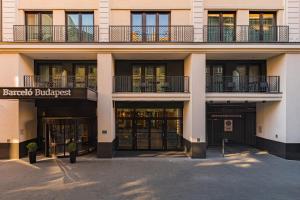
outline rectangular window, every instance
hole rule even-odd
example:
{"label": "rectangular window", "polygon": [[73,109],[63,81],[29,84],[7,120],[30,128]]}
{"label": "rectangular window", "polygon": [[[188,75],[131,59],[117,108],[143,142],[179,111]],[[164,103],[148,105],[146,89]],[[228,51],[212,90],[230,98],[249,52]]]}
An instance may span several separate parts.
{"label": "rectangular window", "polygon": [[53,26],[52,12],[27,12],[25,13],[26,35],[26,40],[29,41],[51,41],[53,38]]}
{"label": "rectangular window", "polygon": [[265,62],[261,61],[247,61],[207,61],[206,84],[206,90],[209,92],[243,92],[260,91],[259,85],[263,82],[265,82],[266,78],[266,69]]}
{"label": "rectangular window", "polygon": [[207,36],[208,41],[211,42],[221,42],[219,41],[229,42],[233,41],[236,39],[235,32],[235,21],[236,21],[235,17],[235,13],[231,12],[209,12],[208,15]]}
{"label": "rectangular window", "polygon": [[96,39],[94,37],[96,30],[94,26],[94,14],[91,12],[70,12],[66,14],[67,34],[67,41],[70,42],[92,42]]}
{"label": "rectangular window", "polygon": [[277,41],[277,33],[276,18],[276,14],[271,12],[250,12],[249,25],[249,40],[253,42],[261,41],[268,42]]}
{"label": "rectangular window", "polygon": [[142,42],[140,41],[147,42],[166,42],[170,40],[170,13],[168,12],[132,12],[131,17],[131,24],[132,28],[131,39],[134,42]]}
{"label": "rectangular window", "polygon": [[59,62],[43,61],[39,61],[36,65],[36,72],[35,70],[36,78],[36,83],[39,87],[43,87],[78,88],[85,88],[96,89],[97,85],[97,81],[96,77],[97,73],[97,68],[95,63],[87,62],[83,61],[79,62],[63,61]]}
{"label": "rectangular window", "polygon": [[166,79],[166,66],[164,65],[154,65],[149,64],[145,65],[133,65],[132,68],[133,89],[134,92],[161,92],[165,91],[167,82]]}

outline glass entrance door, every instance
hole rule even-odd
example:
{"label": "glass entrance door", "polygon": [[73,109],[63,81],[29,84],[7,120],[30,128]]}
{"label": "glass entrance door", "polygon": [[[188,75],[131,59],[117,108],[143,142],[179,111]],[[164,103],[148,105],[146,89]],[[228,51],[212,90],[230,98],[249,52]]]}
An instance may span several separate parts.
{"label": "glass entrance door", "polygon": [[89,130],[89,122],[85,119],[60,119],[44,119],[44,125],[45,129],[44,135],[45,139],[45,152],[46,156],[54,156],[61,157],[70,156],[67,149],[67,145],[71,142],[76,142],[77,146],[77,150],[78,154],[90,151],[91,145]]}
{"label": "glass entrance door", "polygon": [[163,142],[164,130],[163,123],[164,121],[160,119],[151,119],[150,122],[150,148],[153,150],[160,150],[164,148]]}
{"label": "glass entrance door", "polygon": [[116,127],[117,135],[117,148],[120,150],[177,150],[181,149],[182,145],[182,113],[181,109],[164,109],[160,108],[142,109],[130,109],[117,109]]}
{"label": "glass entrance door", "polygon": [[140,119],[136,120],[136,134],[135,132],[136,140],[136,149],[139,150],[148,150],[149,148],[149,129],[148,120],[144,119]]}

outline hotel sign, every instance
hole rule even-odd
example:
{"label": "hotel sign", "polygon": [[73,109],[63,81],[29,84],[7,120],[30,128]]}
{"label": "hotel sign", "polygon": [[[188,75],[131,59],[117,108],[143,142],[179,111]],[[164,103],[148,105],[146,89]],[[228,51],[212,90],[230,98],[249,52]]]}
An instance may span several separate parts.
{"label": "hotel sign", "polygon": [[56,98],[64,96],[71,96],[71,90],[69,89],[52,89],[46,88],[48,89],[33,88],[35,89],[29,88],[11,89],[7,89],[3,88],[2,91],[2,96],[5,97],[52,97]]}
{"label": "hotel sign", "polygon": [[12,87],[10,88],[0,88],[0,99],[89,99],[89,97],[94,98],[91,100],[95,100],[94,94],[89,94],[91,93],[88,89],[84,88],[28,88]]}

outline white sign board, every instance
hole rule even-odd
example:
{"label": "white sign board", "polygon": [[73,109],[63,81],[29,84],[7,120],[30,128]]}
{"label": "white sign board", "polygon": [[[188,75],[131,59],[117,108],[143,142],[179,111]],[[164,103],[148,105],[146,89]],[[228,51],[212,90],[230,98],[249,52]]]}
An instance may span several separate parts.
{"label": "white sign board", "polygon": [[232,132],[233,130],[233,120],[224,120],[224,132]]}

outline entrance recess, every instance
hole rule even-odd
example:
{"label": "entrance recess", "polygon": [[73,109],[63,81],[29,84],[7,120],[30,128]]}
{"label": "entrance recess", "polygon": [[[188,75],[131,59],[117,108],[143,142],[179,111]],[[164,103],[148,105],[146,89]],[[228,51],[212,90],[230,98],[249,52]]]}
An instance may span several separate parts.
{"label": "entrance recess", "polygon": [[70,156],[67,149],[67,145],[71,142],[76,142],[78,154],[81,154],[92,150],[90,145],[89,132],[89,124],[88,119],[84,118],[75,118],[71,119],[65,118],[44,118],[43,121],[44,132],[45,144],[45,152],[46,156],[54,156],[61,157]]}
{"label": "entrance recess", "polygon": [[116,120],[117,140],[117,146],[118,150],[182,150],[182,109],[180,108],[117,108]]}
{"label": "entrance recess", "polygon": [[228,139],[228,144],[247,145],[255,146],[256,142],[256,109],[255,104],[207,104],[207,140],[209,146],[221,146],[223,138]]}

